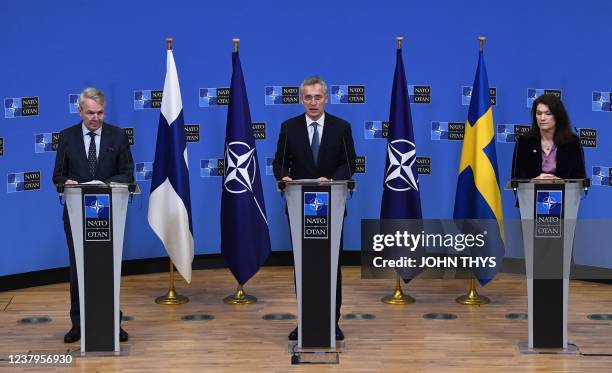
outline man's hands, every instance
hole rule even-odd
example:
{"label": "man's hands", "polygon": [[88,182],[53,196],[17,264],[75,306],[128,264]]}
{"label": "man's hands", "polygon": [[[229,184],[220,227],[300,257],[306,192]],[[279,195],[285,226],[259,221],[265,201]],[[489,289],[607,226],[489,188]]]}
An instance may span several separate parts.
{"label": "man's hands", "polygon": [[542,173],[535,178],[536,179],[559,179],[558,177],[553,174],[543,173]]}
{"label": "man's hands", "polygon": [[[281,180],[285,182],[289,182],[294,180],[292,178],[288,176],[284,176]],[[316,180],[320,182],[331,181],[331,180],[325,177],[320,177]]]}
{"label": "man's hands", "polygon": [[65,185],[70,185],[77,184],[79,183],[71,179],[68,179],[65,183]]}

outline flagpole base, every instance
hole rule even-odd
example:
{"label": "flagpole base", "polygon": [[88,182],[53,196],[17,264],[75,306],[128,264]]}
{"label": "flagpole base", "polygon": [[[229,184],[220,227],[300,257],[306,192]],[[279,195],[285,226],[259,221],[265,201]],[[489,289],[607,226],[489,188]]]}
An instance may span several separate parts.
{"label": "flagpole base", "polygon": [[479,295],[474,287],[471,287],[467,294],[456,298],[456,302],[460,304],[467,305],[482,305],[490,303],[490,299],[485,296]]}
{"label": "flagpole base", "polygon": [[416,302],[415,298],[414,298],[409,295],[404,294],[401,290],[397,290],[391,295],[381,298],[381,302],[392,305],[403,305],[412,304]]}
{"label": "flagpole base", "polygon": [[157,297],[155,301],[157,304],[164,305],[179,305],[184,304],[189,302],[189,298],[185,296],[177,294],[174,290],[175,289],[170,289],[166,295],[161,296]]}
{"label": "flagpole base", "polygon": [[241,285],[238,285],[236,292],[232,295],[228,296],[223,299],[224,303],[229,304],[252,304],[257,302],[257,298],[254,296],[245,293]]}

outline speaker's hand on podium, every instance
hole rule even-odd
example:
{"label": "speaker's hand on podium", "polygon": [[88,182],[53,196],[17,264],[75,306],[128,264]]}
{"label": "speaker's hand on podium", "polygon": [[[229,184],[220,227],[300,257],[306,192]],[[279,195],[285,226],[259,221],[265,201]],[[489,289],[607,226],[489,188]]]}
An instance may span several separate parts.
{"label": "speaker's hand on podium", "polygon": [[535,178],[536,179],[559,179],[556,175],[552,174],[544,173],[542,173]]}
{"label": "speaker's hand on podium", "polygon": [[65,183],[65,185],[72,185],[77,184],[79,183],[71,179],[68,179]]}
{"label": "speaker's hand on podium", "polygon": [[320,182],[324,182],[329,181],[331,180],[325,177],[320,177],[317,180]]}
{"label": "speaker's hand on podium", "polygon": [[281,180],[285,182],[289,182],[294,180],[292,178],[288,176],[284,176]]}

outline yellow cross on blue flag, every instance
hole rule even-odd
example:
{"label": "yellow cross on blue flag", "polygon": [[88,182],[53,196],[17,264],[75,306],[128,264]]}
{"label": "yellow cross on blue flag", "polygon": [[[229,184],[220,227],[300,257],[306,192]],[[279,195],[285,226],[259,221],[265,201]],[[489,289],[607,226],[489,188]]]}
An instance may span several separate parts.
{"label": "yellow cross on blue flag", "polygon": [[[484,222],[494,222],[495,230],[487,232],[487,244],[480,250],[473,248],[470,254],[474,257],[495,257],[495,267],[479,267],[475,269],[475,274],[482,286],[494,278],[501,266],[504,255],[504,232],[502,202],[498,176],[494,130],[494,123],[487,75],[482,48],[479,53],[478,65],[474,82],[465,130],[460,162],[454,209],[454,219],[478,219]],[[471,226],[483,226],[480,222]]]}

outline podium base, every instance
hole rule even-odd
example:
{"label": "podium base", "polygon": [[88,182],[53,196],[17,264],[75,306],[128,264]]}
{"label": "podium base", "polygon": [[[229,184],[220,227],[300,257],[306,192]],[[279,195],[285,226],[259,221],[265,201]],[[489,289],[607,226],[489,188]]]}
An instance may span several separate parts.
{"label": "podium base", "polygon": [[530,349],[527,341],[519,341],[517,344],[517,348],[521,354],[536,354],[559,355],[579,355],[580,353],[579,348],[573,343],[568,343],[567,349],[559,348],[536,348]]}
{"label": "podium base", "polygon": [[122,344],[120,346],[120,351],[91,351],[81,352],[81,348],[70,351],[69,354],[75,357],[81,357],[85,358],[94,357],[120,356],[128,356],[130,351],[130,345]]}
{"label": "podium base", "polygon": [[291,354],[291,365],[308,364],[340,364],[339,354],[346,352],[345,341],[336,341],[336,345],[335,348],[304,348],[298,349],[298,341],[288,341],[288,353]]}

